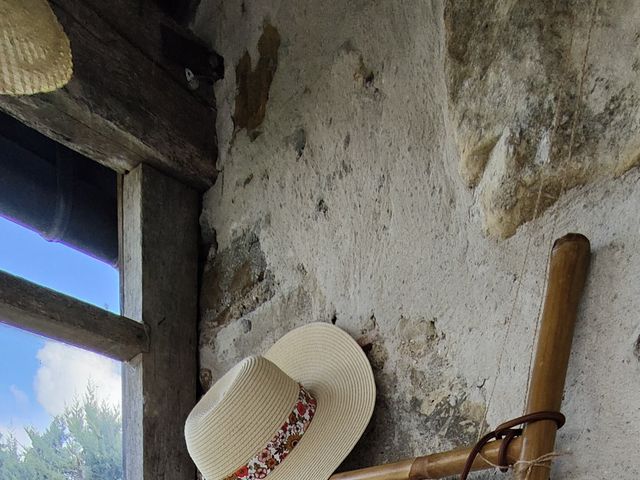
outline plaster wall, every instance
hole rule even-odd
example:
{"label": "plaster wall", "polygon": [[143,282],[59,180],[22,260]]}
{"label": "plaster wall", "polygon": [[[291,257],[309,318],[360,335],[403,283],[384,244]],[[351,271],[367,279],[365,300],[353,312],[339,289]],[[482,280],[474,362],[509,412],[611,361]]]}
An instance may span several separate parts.
{"label": "plaster wall", "polygon": [[[634,3],[569,3],[566,24],[557,24],[557,31],[569,37],[564,54],[528,35],[511,44],[493,41],[494,50],[452,60],[451,47],[459,28],[475,32],[471,45],[510,22],[497,22],[509,10],[527,28],[527,13],[519,2],[487,2],[491,10],[460,13],[451,3],[433,2],[202,0],[193,29],[226,58],[225,78],[216,84],[219,148],[219,178],[204,198],[201,223],[206,254],[201,287],[200,378],[204,390],[242,357],[260,352],[293,327],[312,321],[334,322],[359,340],[374,367],[379,397],[371,425],[343,468],[355,468],[475,442],[480,432],[522,413],[549,251],[554,239],[570,231],[584,233],[592,242],[593,260],[577,326],[563,406],[568,422],[559,435],[557,449],[568,454],[554,462],[552,477],[569,479],[636,478],[640,475],[640,223],[640,172],[635,167],[635,73],[626,70],[638,48],[640,6]],[[551,49],[565,69],[540,73],[535,64],[513,62],[516,47],[544,57]],[[553,115],[534,108],[546,77],[550,91],[562,84],[568,89],[548,99]],[[561,143],[571,141],[571,128],[593,143],[568,159]],[[559,98],[579,98],[581,107],[568,101],[569,126],[557,126]],[[600,42],[586,54],[587,39],[607,34],[626,39],[607,48]],[[609,105],[611,121],[592,122],[594,104]],[[526,89],[512,79],[526,76],[536,74],[535,89]],[[528,16],[532,25],[554,15],[551,9]],[[478,14],[492,20],[487,28],[470,28]],[[596,77],[610,83],[608,93],[593,87]],[[626,101],[606,103],[624,88]],[[480,69],[485,54],[497,59]],[[565,132],[551,138],[543,132]],[[493,478],[489,471],[476,478]]]}

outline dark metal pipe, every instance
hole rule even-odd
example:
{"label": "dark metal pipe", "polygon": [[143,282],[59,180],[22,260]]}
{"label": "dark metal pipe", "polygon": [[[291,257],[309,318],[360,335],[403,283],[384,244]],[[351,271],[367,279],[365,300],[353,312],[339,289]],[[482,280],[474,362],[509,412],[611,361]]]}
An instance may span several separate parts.
{"label": "dark metal pipe", "polygon": [[84,252],[109,264],[116,266],[118,257],[117,219],[117,173],[88,159],[21,124],[16,120],[4,114],[0,116],[0,215],[37,232],[50,241],[60,242]]}

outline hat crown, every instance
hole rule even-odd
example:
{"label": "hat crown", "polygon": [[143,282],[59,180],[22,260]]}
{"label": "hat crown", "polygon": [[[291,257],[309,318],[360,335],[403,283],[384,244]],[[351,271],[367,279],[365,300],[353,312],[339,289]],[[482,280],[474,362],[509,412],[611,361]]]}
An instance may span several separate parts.
{"label": "hat crown", "polygon": [[208,480],[223,479],[243,465],[269,442],[291,413],[299,394],[299,385],[272,362],[260,356],[248,357],[238,364],[213,385],[191,412],[185,424],[185,434],[188,450],[198,468]]}
{"label": "hat crown", "polygon": [[3,67],[0,71],[0,94],[17,95],[50,92],[65,85],[71,79],[73,68],[71,50],[69,40],[51,8],[47,0],[1,0],[0,8],[0,63]]}

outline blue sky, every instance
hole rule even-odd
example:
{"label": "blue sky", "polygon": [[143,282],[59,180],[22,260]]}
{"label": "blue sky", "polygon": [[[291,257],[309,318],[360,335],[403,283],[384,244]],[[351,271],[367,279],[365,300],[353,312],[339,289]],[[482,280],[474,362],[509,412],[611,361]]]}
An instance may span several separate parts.
{"label": "blue sky", "polygon": [[[76,363],[89,363],[94,371],[105,369],[112,389],[119,373],[114,373],[115,364],[105,359],[89,357],[83,352],[57,345],[41,337],[0,324],[0,428],[20,429],[30,425],[40,429],[47,426],[56,407],[41,399],[54,397],[63,393],[56,391],[56,384],[45,385],[36,379],[39,371],[56,374],[56,369],[67,369],[60,364],[75,358]],[[0,217],[0,269],[114,312],[119,312],[119,282],[117,269],[61,244],[48,242],[36,233]],[[77,376],[77,381],[83,381],[81,372],[76,372],[78,365],[69,365],[69,377]],[[69,389],[69,383],[59,382],[60,390]],[[100,380],[102,373],[96,373],[96,380]]]}

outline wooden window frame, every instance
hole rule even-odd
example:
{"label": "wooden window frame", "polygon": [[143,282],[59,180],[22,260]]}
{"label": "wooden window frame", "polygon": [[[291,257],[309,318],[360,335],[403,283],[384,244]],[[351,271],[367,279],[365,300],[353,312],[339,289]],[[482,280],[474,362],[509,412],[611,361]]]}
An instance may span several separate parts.
{"label": "wooden window frame", "polygon": [[188,454],[183,434],[186,417],[196,402],[197,378],[197,307],[198,283],[199,194],[192,189],[143,164],[123,177],[120,198],[121,241],[120,260],[122,311],[124,315],[144,325],[149,333],[149,348],[123,364],[123,443],[125,480],[195,479],[195,467]]}
{"label": "wooden window frame", "polygon": [[184,65],[166,56],[165,34],[167,30],[182,31],[150,1],[134,8],[125,0],[52,0],[50,4],[69,38],[74,59],[74,74],[68,86],[47,94],[14,97],[0,95],[0,110],[39,132],[119,173],[119,235],[122,315],[116,315],[0,271],[0,321],[123,361],[123,430],[124,476],[125,480],[195,480],[197,470],[188,455],[183,433],[184,420],[196,401],[198,260],[200,193],[212,185],[217,175],[216,164],[215,101],[211,92],[192,92],[184,81]]}
{"label": "wooden window frame", "polygon": [[196,191],[142,163],[119,181],[120,264],[122,315],[117,315],[68,296],[0,271],[0,322],[95,352],[122,361],[123,401],[122,405],[124,478],[128,480],[172,479],[191,480],[195,479],[195,467],[187,452],[183,434],[184,421],[196,401],[197,361],[197,279],[199,198]]}

